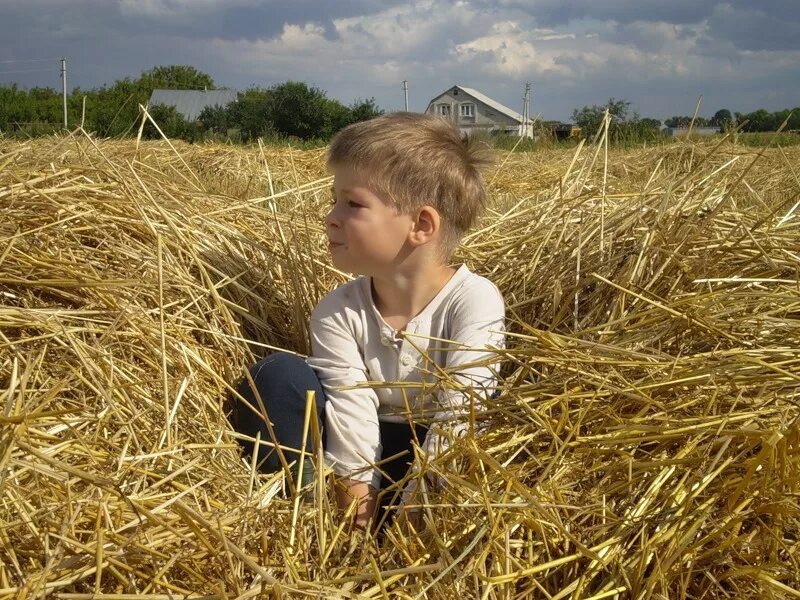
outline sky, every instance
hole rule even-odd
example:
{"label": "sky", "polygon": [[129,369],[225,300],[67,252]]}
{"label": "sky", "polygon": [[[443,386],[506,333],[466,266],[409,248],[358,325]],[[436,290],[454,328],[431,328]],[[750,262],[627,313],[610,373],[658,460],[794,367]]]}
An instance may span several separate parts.
{"label": "sky", "polygon": [[521,113],[525,82],[532,82],[531,114],[545,119],[568,121],[575,107],[605,103],[610,97],[626,99],[641,116],[659,118],[693,113],[699,95],[703,96],[700,114],[708,117],[721,108],[745,113],[762,107],[772,111],[800,105],[800,0],[454,0],[7,0],[0,0],[0,83],[61,88],[58,57],[67,57],[68,87],[92,88],[137,75],[155,65],[188,64],[212,76],[217,85],[241,90],[254,85],[264,88],[290,79],[308,82],[347,104],[356,99],[373,97],[385,110],[401,110],[404,105],[402,81],[408,80],[410,109],[422,112],[433,97],[455,84],[474,88]]}

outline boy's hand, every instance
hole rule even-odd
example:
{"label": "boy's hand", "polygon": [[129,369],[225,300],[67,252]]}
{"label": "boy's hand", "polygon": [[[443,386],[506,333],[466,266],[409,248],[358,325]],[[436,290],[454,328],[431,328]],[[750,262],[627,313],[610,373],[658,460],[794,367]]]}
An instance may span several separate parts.
{"label": "boy's hand", "polygon": [[356,505],[354,516],[354,525],[358,528],[366,528],[371,520],[374,518],[377,498],[377,490],[369,484],[345,478],[336,478],[334,481],[337,503],[340,509],[347,510],[354,501]]}
{"label": "boy's hand", "polygon": [[420,508],[403,509],[403,519],[401,520],[400,527],[402,534],[409,535],[413,533],[420,533],[423,525],[422,512]]}

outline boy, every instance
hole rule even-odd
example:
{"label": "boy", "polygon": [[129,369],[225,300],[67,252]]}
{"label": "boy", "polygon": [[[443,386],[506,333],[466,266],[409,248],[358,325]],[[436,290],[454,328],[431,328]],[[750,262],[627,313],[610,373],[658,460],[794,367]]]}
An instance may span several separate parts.
{"label": "boy", "polygon": [[[467,412],[471,400],[485,400],[495,387],[495,372],[487,363],[504,344],[504,302],[495,284],[469,271],[465,265],[453,267],[447,263],[464,233],[476,222],[485,205],[485,190],[478,168],[483,163],[472,140],[462,136],[448,121],[427,115],[396,113],[348,126],[333,138],[327,164],[334,174],[333,205],[325,221],[331,260],[338,269],[362,276],[332,291],[315,307],[310,322],[312,353],[306,362],[314,370],[325,393],[324,418],[327,460],[331,462],[337,479],[337,501],[342,508],[357,500],[356,525],[364,526],[374,518],[379,488],[395,483],[381,476],[380,469],[395,481],[404,477],[415,437],[431,459],[446,445],[447,435],[440,428]],[[435,386],[436,374],[446,369],[456,384]],[[373,382],[400,382],[403,386],[379,386]],[[380,462],[401,452],[407,454],[386,463]]]}
{"label": "boy", "polygon": [[[446,446],[448,433],[442,428],[460,420],[454,430],[463,430],[463,417],[472,402],[484,401],[494,389],[496,354],[489,349],[504,346],[504,302],[495,284],[461,266],[447,265],[463,234],[475,223],[485,205],[485,193],[474,140],[463,138],[448,121],[427,115],[396,113],[348,126],[333,138],[327,164],[334,174],[333,205],[325,221],[331,260],[338,269],[362,276],[325,295],[313,312],[310,321],[312,353],[306,360],[288,353],[273,353],[249,369],[253,385],[246,379],[240,384],[232,419],[248,454],[253,455],[255,439],[261,439],[256,458],[261,471],[275,471],[297,462],[302,445],[307,390],[315,391],[317,417],[323,425],[327,460],[334,466],[338,505],[344,509],[357,500],[355,523],[362,528],[375,518],[378,491],[405,478],[416,440],[430,459]],[[308,460],[302,473],[294,473],[302,487],[313,479]],[[390,494],[384,494],[381,511],[388,502]],[[413,489],[411,485],[404,492],[404,502]],[[312,451],[311,441],[306,438],[306,452]]]}

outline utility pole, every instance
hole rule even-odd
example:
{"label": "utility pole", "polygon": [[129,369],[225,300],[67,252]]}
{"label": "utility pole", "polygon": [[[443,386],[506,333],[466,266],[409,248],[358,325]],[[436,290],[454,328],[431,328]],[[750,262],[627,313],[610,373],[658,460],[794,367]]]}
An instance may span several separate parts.
{"label": "utility pole", "polygon": [[405,110],[407,113],[409,109],[408,94],[408,84],[407,80],[403,80],[403,86],[405,102]]}
{"label": "utility pole", "polygon": [[[531,112],[530,108],[533,103],[533,93],[532,84],[528,81],[528,97],[527,116],[530,122],[531,118]],[[530,129],[531,127],[531,133],[533,136],[533,127],[531,122]]]}
{"label": "utility pole", "polygon": [[531,87],[531,83],[526,81],[525,91],[523,99],[523,137],[528,137],[529,121],[529,110]]}
{"label": "utility pole", "polygon": [[68,126],[67,117],[67,94],[66,71],[66,58],[62,58],[61,61],[62,92],[63,102],[63,126],[66,130]]}

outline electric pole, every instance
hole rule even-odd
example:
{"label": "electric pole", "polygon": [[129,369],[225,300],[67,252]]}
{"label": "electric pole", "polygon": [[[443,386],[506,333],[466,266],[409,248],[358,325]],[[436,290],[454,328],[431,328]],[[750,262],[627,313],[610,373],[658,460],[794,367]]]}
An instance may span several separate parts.
{"label": "electric pole", "polygon": [[67,117],[67,94],[66,71],[66,58],[62,58],[61,61],[62,92],[63,102],[63,126],[66,130],[68,126]]}
{"label": "electric pole", "polygon": [[405,102],[405,110],[407,113],[409,109],[408,94],[408,84],[407,80],[403,80],[403,86]]}
{"label": "electric pole", "polygon": [[528,138],[529,120],[529,110],[531,87],[531,82],[526,82],[525,91],[523,101],[523,136]]}
{"label": "electric pole", "polygon": [[[530,122],[531,118],[530,116],[531,114],[530,108],[533,102],[533,93],[532,84],[528,81],[528,97],[527,116]],[[530,124],[531,130],[531,135],[533,135],[532,124]]]}

